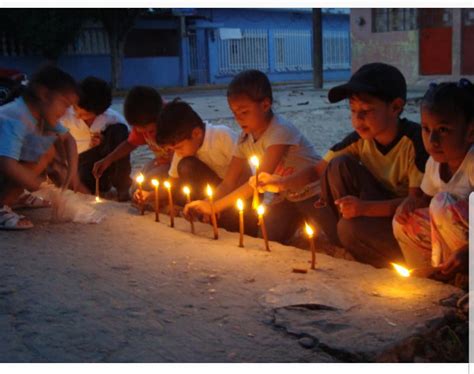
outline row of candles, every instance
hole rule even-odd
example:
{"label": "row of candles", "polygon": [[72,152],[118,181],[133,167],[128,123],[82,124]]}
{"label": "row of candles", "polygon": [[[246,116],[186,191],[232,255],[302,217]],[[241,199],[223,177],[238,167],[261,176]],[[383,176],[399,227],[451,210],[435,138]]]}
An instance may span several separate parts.
{"label": "row of candles", "polygon": [[[264,241],[266,250],[270,251],[269,241],[264,218],[265,210],[265,206],[259,203],[258,191],[255,187],[253,196],[252,207],[257,211],[258,223],[260,227]],[[206,189],[206,193],[211,207],[211,223],[213,228],[214,240],[218,239],[218,233],[217,218],[214,205],[212,187],[208,184]],[[239,247],[244,247],[244,204],[243,200],[239,198],[236,202],[236,206],[239,214]],[[174,219],[175,215],[171,182],[165,181],[163,184],[168,193],[169,206],[170,226],[174,228]],[[312,255],[311,268],[315,270],[316,260],[316,254],[314,240],[314,231],[312,227],[306,223],[305,230],[309,240]],[[155,200],[155,221],[160,222],[159,212],[160,208],[159,193],[160,182],[156,178],[150,181],[154,188]],[[254,156],[250,158],[250,163],[255,166],[256,186],[258,186],[259,158]],[[138,189],[138,193],[141,195],[143,191],[143,184],[145,180],[144,175],[140,173],[136,178]],[[191,203],[191,190],[189,186],[184,186],[182,190],[187,199],[187,203]],[[99,190],[99,179],[96,177],[96,201],[100,203]],[[195,231],[193,218],[191,215],[189,219],[191,231],[194,235]],[[144,216],[145,205],[140,202],[140,213]]]}
{"label": "row of candles", "polygon": [[[265,245],[265,250],[270,251],[269,242],[264,219],[265,209],[264,205],[260,204],[257,189],[258,183],[259,161],[258,156],[252,156],[249,161],[255,168],[256,187],[254,191],[252,206],[256,211],[258,216],[258,225],[260,226]],[[218,240],[218,232],[217,219],[213,199],[213,192],[212,187],[208,184],[206,190],[211,208],[211,223],[213,228],[214,240]],[[243,200],[239,198],[235,204],[239,213],[239,247],[244,247],[244,205]],[[316,253],[314,239],[314,229],[305,222],[305,231],[309,241],[311,252],[311,269],[315,269],[316,261]],[[165,180],[164,186],[168,191],[170,226],[174,228],[174,219],[175,215],[171,183]],[[159,212],[160,208],[159,193],[160,182],[155,178],[150,181],[154,188],[155,196],[155,221],[160,222]],[[399,275],[403,277],[409,277],[414,270],[410,270],[396,263],[392,263],[392,265]],[[136,178],[139,194],[142,194],[145,179],[144,175],[140,173]],[[187,199],[187,203],[191,203],[191,190],[189,186],[184,186],[182,190]],[[96,202],[100,202],[99,191],[99,178],[96,178]],[[190,215],[189,219],[191,231],[195,235],[194,219]],[[145,205],[141,202],[140,207],[141,215],[144,215]]]}

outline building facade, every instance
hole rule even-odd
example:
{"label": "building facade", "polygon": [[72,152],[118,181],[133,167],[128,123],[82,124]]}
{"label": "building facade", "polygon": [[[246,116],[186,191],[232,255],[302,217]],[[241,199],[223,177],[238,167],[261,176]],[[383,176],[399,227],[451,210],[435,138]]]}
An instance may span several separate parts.
{"label": "building facade", "polygon": [[[166,15],[141,17],[128,35],[123,63],[121,87],[128,88],[134,85],[145,84],[160,87],[217,84],[227,84],[238,71],[253,68],[259,69],[267,73],[273,82],[311,80],[312,76],[312,9],[200,9],[173,9]],[[105,32],[101,25],[90,23],[84,26],[79,36],[58,60],[58,65],[78,79],[93,75],[109,80],[111,72],[110,61],[110,50]],[[323,74],[325,80],[344,80],[350,75],[351,59],[349,15],[348,9],[323,9]],[[30,74],[43,62],[41,57],[30,54],[4,35],[0,41],[0,67],[18,69]]]}
{"label": "building facade", "polygon": [[362,65],[369,62],[380,61],[395,65],[403,72],[409,85],[426,86],[429,82],[445,80],[456,80],[462,77],[474,78],[474,9],[456,9],[446,8],[426,9],[404,8],[379,8],[377,9],[352,9],[350,20],[351,24],[352,70],[356,70]]}

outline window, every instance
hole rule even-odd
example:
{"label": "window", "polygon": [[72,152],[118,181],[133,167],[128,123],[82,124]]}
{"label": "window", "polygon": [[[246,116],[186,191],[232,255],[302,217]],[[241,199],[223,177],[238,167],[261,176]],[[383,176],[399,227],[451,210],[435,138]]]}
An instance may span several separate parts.
{"label": "window", "polygon": [[417,29],[417,9],[411,8],[377,8],[372,10],[372,31],[375,32],[404,31]]}
{"label": "window", "polygon": [[452,12],[450,9],[436,8],[426,8],[422,9],[419,9],[419,22],[420,28],[432,28],[447,27],[452,26]]}

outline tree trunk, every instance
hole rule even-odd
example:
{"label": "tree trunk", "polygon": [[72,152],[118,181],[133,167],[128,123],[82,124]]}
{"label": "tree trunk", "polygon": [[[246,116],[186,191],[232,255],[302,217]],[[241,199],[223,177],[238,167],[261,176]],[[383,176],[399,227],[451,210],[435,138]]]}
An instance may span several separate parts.
{"label": "tree trunk", "polygon": [[313,82],[314,88],[319,89],[323,88],[323,59],[322,36],[322,15],[321,8],[313,8],[312,11],[313,42]]}

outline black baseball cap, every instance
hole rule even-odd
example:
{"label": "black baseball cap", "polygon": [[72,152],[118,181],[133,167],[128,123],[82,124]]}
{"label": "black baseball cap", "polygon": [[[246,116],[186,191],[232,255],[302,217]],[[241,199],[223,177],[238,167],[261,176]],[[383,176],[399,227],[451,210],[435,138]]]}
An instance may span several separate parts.
{"label": "black baseball cap", "polygon": [[349,97],[355,93],[366,93],[374,96],[386,101],[391,101],[397,98],[401,98],[406,101],[406,91],[407,93],[406,81],[402,73],[395,67],[391,65],[377,62],[364,65],[355,72],[347,83],[331,88],[328,93],[328,98],[331,103],[338,102]]}

